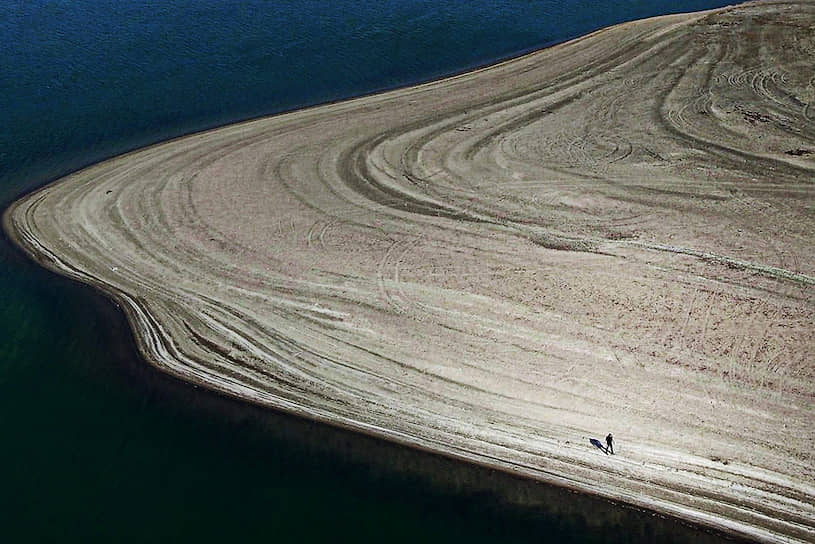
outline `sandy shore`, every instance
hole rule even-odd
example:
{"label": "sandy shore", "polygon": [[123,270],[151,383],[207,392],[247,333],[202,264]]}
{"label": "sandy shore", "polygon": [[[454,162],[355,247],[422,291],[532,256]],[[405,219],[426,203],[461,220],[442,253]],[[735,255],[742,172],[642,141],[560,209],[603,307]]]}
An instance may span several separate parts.
{"label": "sandy shore", "polygon": [[[815,154],[815,2],[764,2],[700,14],[669,16],[629,23],[491,67],[432,83],[211,130],[130,153],[77,172],[16,202],[4,216],[4,225],[21,246],[46,266],[110,292],[126,308],[146,359],[169,372],[249,400],[449,455],[634,504],[763,541],[815,541]],[[607,456],[587,443],[612,431],[617,439],[617,455]]]}

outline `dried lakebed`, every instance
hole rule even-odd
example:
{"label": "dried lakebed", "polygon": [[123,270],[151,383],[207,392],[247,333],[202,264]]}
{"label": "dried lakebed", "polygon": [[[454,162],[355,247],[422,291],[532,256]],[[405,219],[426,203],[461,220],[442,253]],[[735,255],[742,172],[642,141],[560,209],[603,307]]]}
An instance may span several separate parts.
{"label": "dried lakebed", "polygon": [[[815,358],[815,274],[815,193],[815,2],[763,2],[704,13],[669,16],[629,23],[484,69],[414,87],[233,125],[138,150],[77,172],[19,200],[4,214],[4,225],[18,243],[44,265],[111,293],[126,309],[146,360],[173,374],[251,401],[522,475],[620,500],[763,541],[812,541],[815,537]],[[586,441],[610,431],[618,437],[618,455],[605,456]]]}

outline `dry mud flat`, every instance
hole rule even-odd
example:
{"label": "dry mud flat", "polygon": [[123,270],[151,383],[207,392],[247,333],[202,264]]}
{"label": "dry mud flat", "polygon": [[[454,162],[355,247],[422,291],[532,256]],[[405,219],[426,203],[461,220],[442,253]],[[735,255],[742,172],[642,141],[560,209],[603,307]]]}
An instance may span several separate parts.
{"label": "dry mud flat", "polygon": [[[699,14],[669,16],[625,24],[489,68],[420,86],[220,128],[137,151],[77,172],[15,203],[3,217],[6,227],[24,248],[47,266],[106,290],[126,307],[147,360],[186,379],[284,410],[650,508],[762,540],[815,540],[815,354],[815,3],[765,2]],[[612,430],[618,438],[618,455],[607,456],[587,444]]]}

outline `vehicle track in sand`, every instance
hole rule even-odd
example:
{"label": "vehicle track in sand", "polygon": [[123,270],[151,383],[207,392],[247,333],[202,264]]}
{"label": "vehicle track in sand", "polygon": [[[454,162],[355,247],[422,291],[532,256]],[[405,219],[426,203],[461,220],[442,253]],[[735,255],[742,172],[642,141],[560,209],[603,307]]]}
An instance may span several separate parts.
{"label": "vehicle track in sand", "polygon": [[[418,86],[232,125],[139,150],[84,169],[21,199],[4,214],[4,224],[16,241],[44,265],[110,293],[126,309],[145,358],[165,371],[250,401],[534,478],[638,505],[759,540],[805,542],[815,540],[815,358],[815,220],[815,64],[815,3],[766,1],[697,14],[674,15],[620,25],[484,69]],[[619,438],[620,455],[602,456],[583,439],[612,431]]]}

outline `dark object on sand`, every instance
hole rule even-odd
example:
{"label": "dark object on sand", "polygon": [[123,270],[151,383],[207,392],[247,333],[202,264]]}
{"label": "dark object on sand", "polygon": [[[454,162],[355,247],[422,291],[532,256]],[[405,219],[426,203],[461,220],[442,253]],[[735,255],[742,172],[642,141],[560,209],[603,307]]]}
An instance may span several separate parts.
{"label": "dark object on sand", "polygon": [[600,441],[594,438],[590,438],[592,439],[589,439],[590,443],[595,446],[606,454],[608,455],[608,453],[606,449]]}
{"label": "dark object on sand", "polygon": [[614,454],[613,443],[613,437],[611,433],[609,433],[606,438],[607,449],[607,453],[609,450],[611,454]]}

